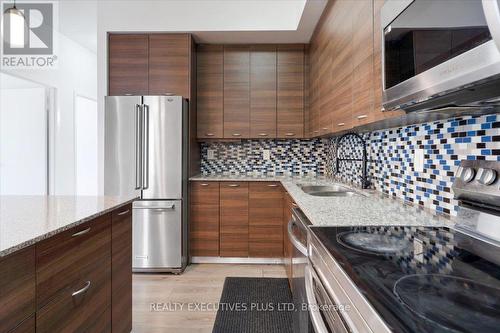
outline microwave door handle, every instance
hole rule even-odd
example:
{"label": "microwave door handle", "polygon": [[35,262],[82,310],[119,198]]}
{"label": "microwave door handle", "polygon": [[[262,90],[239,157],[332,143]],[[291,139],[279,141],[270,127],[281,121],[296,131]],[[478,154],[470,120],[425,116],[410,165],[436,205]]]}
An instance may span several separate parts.
{"label": "microwave door handle", "polygon": [[143,106],[143,140],[142,144],[143,149],[142,184],[142,189],[144,190],[149,188],[149,105],[145,104]]}
{"label": "microwave door handle", "polygon": [[309,308],[308,310],[310,315],[312,325],[316,333],[328,333],[326,326],[322,317],[320,311],[314,292],[312,269],[308,264],[305,268],[305,288],[307,301]]}
{"label": "microwave door handle", "polygon": [[500,0],[482,0],[482,5],[487,24],[491,34],[494,42],[500,53]]}
{"label": "microwave door handle", "polygon": [[135,113],[135,190],[140,190],[142,186],[142,118],[141,116],[142,112],[142,108],[140,104],[136,104]]}

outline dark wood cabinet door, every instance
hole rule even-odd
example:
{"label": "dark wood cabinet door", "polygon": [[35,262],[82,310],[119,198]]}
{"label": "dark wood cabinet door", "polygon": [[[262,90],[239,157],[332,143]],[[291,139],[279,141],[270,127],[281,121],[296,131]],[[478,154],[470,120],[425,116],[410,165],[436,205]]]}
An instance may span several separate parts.
{"label": "dark wood cabinet door", "polygon": [[179,95],[189,99],[190,93],[191,36],[187,34],[149,34],[149,87],[148,91],[149,95],[159,95],[170,94]]}
{"label": "dark wood cabinet door", "polygon": [[20,324],[12,330],[7,333],[35,333],[36,330],[35,315],[34,313],[33,315],[26,319]]}
{"label": "dark wood cabinet door", "polygon": [[304,45],[279,45],[277,55],[277,136],[280,138],[304,138]]}
{"label": "dark wood cabinet door", "polygon": [[110,34],[108,40],[108,49],[109,55],[108,62],[108,95],[148,95],[148,60],[149,46],[148,35],[138,34]]}
{"label": "dark wood cabinet door", "polygon": [[[0,259],[0,333],[8,332],[17,326],[24,320],[35,312],[35,247],[32,246],[16,252]],[[14,332],[27,332],[30,330],[20,329]]]}
{"label": "dark wood cabinet door", "polygon": [[291,219],[292,215],[292,210],[294,206],[293,200],[288,193],[285,193],[285,200],[283,218],[284,216],[283,223],[283,235],[284,243],[283,241],[284,251],[284,260],[286,273],[289,281],[289,284],[292,285],[292,270],[293,246],[289,238],[288,231],[288,224]]}
{"label": "dark wood cabinet door", "polygon": [[282,231],[283,215],[283,192],[281,186],[278,182],[252,182],[249,186],[249,257],[268,257],[283,258],[283,235]]}
{"label": "dark wood cabinet door", "polygon": [[250,47],[242,45],[226,45],[224,49],[224,138],[238,139],[239,138],[248,138],[250,135]]}
{"label": "dark wood cabinet door", "polygon": [[189,225],[190,231],[190,256],[219,256],[219,182],[191,182],[190,205],[190,221]]}
{"label": "dark wood cabinet door", "polygon": [[263,139],[276,137],[276,125],[277,121],[276,108],[277,87],[276,82],[277,81],[276,72],[277,68],[276,63],[277,59],[276,52],[276,47],[273,45],[253,45],[250,51],[250,137]]}
{"label": "dark wood cabinet door", "polygon": [[248,257],[248,252],[249,214],[248,211],[248,183],[244,182],[220,182],[220,257]]}
{"label": "dark wood cabinet door", "polygon": [[111,297],[112,302],[111,321],[112,333],[129,333],[132,329],[132,205],[129,204],[112,212],[111,225],[111,284],[112,288]]}
{"label": "dark wood cabinet door", "polygon": [[223,91],[224,87],[223,78],[223,45],[199,45],[197,49],[197,138],[223,138]]}

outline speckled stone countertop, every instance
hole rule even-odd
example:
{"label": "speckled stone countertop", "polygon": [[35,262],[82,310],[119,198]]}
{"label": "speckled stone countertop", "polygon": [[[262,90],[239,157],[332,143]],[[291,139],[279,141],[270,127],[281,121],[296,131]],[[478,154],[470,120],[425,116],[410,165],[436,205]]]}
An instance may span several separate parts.
{"label": "speckled stone countertop", "polygon": [[2,257],[63,231],[66,230],[132,202],[136,197],[85,196],[0,196],[0,257]]}
{"label": "speckled stone countertop", "polygon": [[[340,226],[351,225],[355,226],[378,225],[435,226],[449,226],[455,223],[452,218],[429,211],[420,207],[406,204],[401,200],[389,197],[377,191],[371,190],[361,190],[325,177],[301,176],[294,177],[280,176],[246,176],[220,175],[208,176],[200,175],[191,178],[192,181],[279,181],[314,226]],[[328,185],[337,184],[348,187],[361,195],[348,197],[324,197],[312,196],[302,191],[300,185]]]}

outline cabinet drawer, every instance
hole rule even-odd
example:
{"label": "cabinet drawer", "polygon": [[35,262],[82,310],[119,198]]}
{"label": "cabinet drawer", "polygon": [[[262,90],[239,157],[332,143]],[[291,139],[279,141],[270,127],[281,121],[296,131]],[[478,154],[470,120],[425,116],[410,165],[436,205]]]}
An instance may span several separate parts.
{"label": "cabinet drawer", "polygon": [[[104,257],[90,265],[81,271],[81,282],[73,283],[65,289],[61,291],[47,304],[36,312],[36,329],[37,333],[68,332],[96,332],[92,328],[99,326],[108,326],[103,323],[101,316],[111,305],[111,261],[110,257]],[[111,322],[110,314],[108,315],[106,321]]]}
{"label": "cabinet drawer", "polygon": [[77,284],[82,283],[82,272],[86,270],[88,266],[102,259],[110,259],[111,241],[111,228],[110,230],[111,217],[109,213],[93,220],[63,232],[41,242],[36,245],[37,255],[36,259],[37,265],[37,308],[39,309],[60,291],[65,289],[72,288]]}
{"label": "cabinet drawer", "polygon": [[209,182],[197,181],[195,182],[191,182],[191,194],[190,198],[191,200],[190,204],[199,204],[208,205],[210,204],[215,205],[219,205],[219,182]]}
{"label": "cabinet drawer", "polygon": [[18,325],[35,311],[35,247],[31,246],[0,259],[0,332],[4,333],[9,331]]}

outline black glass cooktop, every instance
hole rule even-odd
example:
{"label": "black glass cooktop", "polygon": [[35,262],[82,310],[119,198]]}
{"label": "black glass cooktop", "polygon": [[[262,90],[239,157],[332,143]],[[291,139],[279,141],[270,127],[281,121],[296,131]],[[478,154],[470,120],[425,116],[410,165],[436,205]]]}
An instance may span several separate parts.
{"label": "black glass cooktop", "polygon": [[500,248],[492,243],[479,240],[449,228],[415,227],[312,227],[311,229],[393,331],[399,332],[500,332]]}

